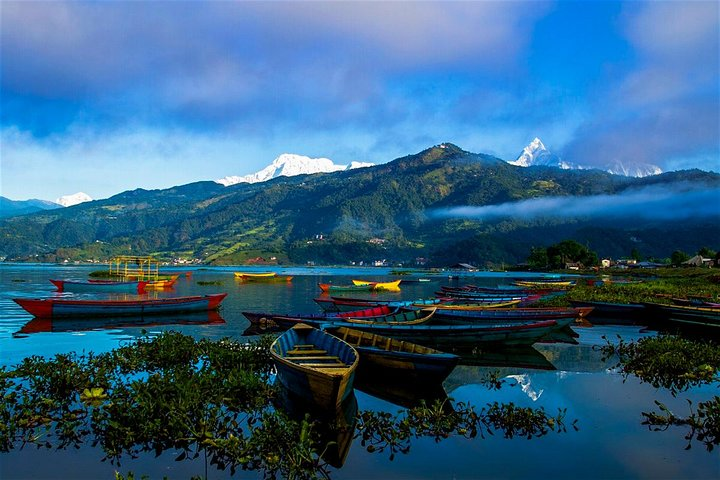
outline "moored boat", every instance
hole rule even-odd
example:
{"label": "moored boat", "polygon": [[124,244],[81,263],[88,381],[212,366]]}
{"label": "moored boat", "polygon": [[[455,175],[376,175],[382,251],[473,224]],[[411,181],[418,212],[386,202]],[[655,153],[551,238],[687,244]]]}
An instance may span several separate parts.
{"label": "moored boat", "polygon": [[247,318],[255,317],[260,319],[254,323],[263,323],[280,328],[289,328],[301,323],[305,323],[320,329],[323,325],[330,324],[345,323],[349,325],[369,324],[388,325],[420,325],[428,322],[435,312],[435,306],[422,309],[401,309],[396,312],[384,315],[373,316],[365,315],[368,310],[360,311],[361,316],[327,316],[305,315],[290,317],[282,315],[243,313]]}
{"label": "moored boat", "polygon": [[247,282],[289,282],[294,278],[291,276],[279,275],[275,272],[234,272],[234,277],[239,280]]}
{"label": "moored boat", "polygon": [[402,280],[403,279],[399,279],[394,281],[386,282],[378,282],[361,280],[357,280],[353,279],[352,281],[353,285],[361,286],[362,285],[372,285],[374,290],[397,290]]}
{"label": "moored boat", "polygon": [[63,292],[63,291],[76,293],[93,292],[137,293],[143,293],[148,282],[142,281],[123,281],[101,280],[67,280],[49,279],[50,282],[57,287],[58,291]]}
{"label": "moored boat", "polygon": [[200,296],[192,296],[161,298],[153,299],[144,298],[124,300],[102,299],[95,300],[87,299],[59,298],[15,298],[14,301],[29,313],[40,318],[79,317],[115,316],[129,315],[133,316],[156,315],[175,313],[216,310],[227,295],[225,293]]}
{"label": "moored boat", "polygon": [[642,303],[648,311],[648,319],[664,321],[686,326],[690,326],[704,328],[708,328],[715,333],[720,332],[720,308],[714,307],[698,307],[688,306],[668,305],[653,303]]}
{"label": "moored boat", "polygon": [[335,409],[352,393],[354,376],[359,360],[359,354],[351,345],[327,333],[305,324],[299,324],[280,335],[271,345],[270,352],[277,369],[277,379],[288,390],[314,403],[322,408]]}
{"label": "moored boat", "polygon": [[460,359],[457,355],[416,344],[350,328],[329,326],[324,328],[328,332],[352,345],[360,353],[360,370],[382,377],[393,377],[400,378],[404,381],[410,380],[428,382],[441,382],[448,376]]}

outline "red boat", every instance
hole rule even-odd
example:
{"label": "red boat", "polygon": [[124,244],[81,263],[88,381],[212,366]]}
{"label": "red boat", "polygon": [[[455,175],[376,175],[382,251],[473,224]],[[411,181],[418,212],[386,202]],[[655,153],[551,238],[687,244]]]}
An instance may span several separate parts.
{"label": "red boat", "polygon": [[62,298],[46,298],[42,299],[20,298],[12,299],[19,305],[28,312],[39,318],[118,316],[138,316],[214,310],[218,308],[228,293],[220,294],[150,299],[114,300],[97,300]]}
{"label": "red boat", "polygon": [[79,280],[62,280],[50,279],[50,282],[54,284],[60,292],[66,291],[69,292],[105,292],[128,293],[143,293],[148,282],[144,281],[122,281],[100,280],[89,280],[85,281]]}

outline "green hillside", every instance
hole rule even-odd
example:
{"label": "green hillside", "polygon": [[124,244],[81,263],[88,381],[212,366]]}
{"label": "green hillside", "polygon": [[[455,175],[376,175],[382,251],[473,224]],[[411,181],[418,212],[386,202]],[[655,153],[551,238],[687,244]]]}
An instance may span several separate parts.
{"label": "green hillside", "polygon": [[531,246],[546,246],[566,238],[576,239],[604,256],[626,256],[634,247],[646,256],[667,257],[675,249],[694,251],[699,247],[716,243],[719,236],[717,217],[677,222],[599,221],[587,218],[541,219],[501,218],[486,221],[433,216],[433,212],[449,207],[494,205],[541,197],[570,197],[603,194],[616,195],[633,188],[682,184],[720,186],[720,175],[699,171],[675,172],[642,179],[615,176],[600,171],[512,166],[492,156],[467,152],[448,143],[377,166],[335,173],[285,177],[258,184],[238,184],[227,188],[213,182],[200,182],[164,190],[134,190],[101,201],[0,220],[0,255],[10,260],[39,259],[48,260],[106,258],[117,253],[159,254],[167,258],[183,258],[218,264],[241,263],[258,256],[284,263],[341,263],[381,260],[411,264],[420,256],[434,266],[462,261],[484,265],[525,261]]}

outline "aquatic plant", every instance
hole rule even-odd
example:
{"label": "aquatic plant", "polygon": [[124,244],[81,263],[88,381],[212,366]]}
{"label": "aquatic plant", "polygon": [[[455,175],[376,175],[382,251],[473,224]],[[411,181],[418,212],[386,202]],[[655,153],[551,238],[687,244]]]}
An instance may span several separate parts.
{"label": "aquatic plant", "polygon": [[[621,338],[616,346],[609,341],[601,348],[605,356],[617,355],[620,362],[616,365],[625,377],[632,374],[656,388],[667,388],[673,396],[694,386],[717,382],[720,374],[720,346],[714,343],[687,339],[679,337],[662,335],[660,336],[643,338],[635,342],[625,342]],[[677,417],[663,404],[656,401],[661,413],[649,412],[641,412],[645,419],[643,423],[655,430],[663,430],[673,426],[689,426],[690,430],[685,437],[688,441],[686,449],[691,447],[692,439],[703,442],[709,452],[720,442],[720,396],[715,396],[708,401],[698,403],[696,411],[692,412],[692,403],[688,400],[690,407],[690,413],[687,418]]]}

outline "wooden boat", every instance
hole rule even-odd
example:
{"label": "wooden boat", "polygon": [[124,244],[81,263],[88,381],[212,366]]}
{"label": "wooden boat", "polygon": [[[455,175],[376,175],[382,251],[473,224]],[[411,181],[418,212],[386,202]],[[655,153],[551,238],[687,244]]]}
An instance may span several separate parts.
{"label": "wooden boat", "polygon": [[[530,321],[523,323],[502,323],[487,325],[480,324],[466,325],[413,324],[409,325],[397,324],[387,324],[379,322],[353,322],[337,320],[323,324],[318,322],[317,326],[330,325],[337,327],[347,327],[407,341],[418,344],[443,350],[459,348],[474,348],[481,345],[491,344],[504,345],[531,345],[555,329],[557,325],[556,320]],[[281,317],[274,320],[281,323]]]}
{"label": "wooden boat", "polygon": [[205,311],[217,309],[227,295],[226,293],[209,295],[177,297],[153,299],[142,298],[129,300],[110,300],[106,299],[98,300],[63,298],[14,298],[15,302],[32,315],[42,318],[116,316],[135,316],[156,315],[185,312]]}
{"label": "wooden boat", "polygon": [[573,281],[549,280],[518,280],[512,283],[517,286],[526,287],[543,287],[562,288],[566,288],[574,285],[576,283]]}
{"label": "wooden boat", "polygon": [[415,306],[428,306],[437,305],[441,303],[444,299],[420,299],[407,301],[372,299],[363,299],[336,297],[328,298],[315,298],[314,300],[325,312],[344,312],[369,308],[382,305],[386,305],[392,308],[397,308]]}
{"label": "wooden boat", "polygon": [[720,308],[712,307],[675,306],[653,303],[643,303],[648,312],[648,319],[655,315],[655,320],[664,321],[682,325],[706,328],[712,329],[716,333],[720,327]]}
{"label": "wooden boat", "polygon": [[346,327],[331,327],[325,327],[326,331],[352,345],[360,355],[360,371],[373,374],[382,377],[393,377],[400,378],[404,381],[416,381],[440,383],[449,375],[459,360],[459,356],[420,345]]}
{"label": "wooden boat", "polygon": [[319,321],[331,321],[332,319],[354,317],[374,317],[386,315],[393,313],[398,310],[384,305],[365,309],[348,312],[336,312],[321,314],[287,314],[281,315],[269,313],[247,312],[241,312],[252,324],[268,326],[278,326],[273,320],[274,317],[281,317],[300,318]]}
{"label": "wooden boat", "polygon": [[511,309],[503,308],[473,309],[468,310],[458,309],[447,309],[445,305],[439,305],[436,310],[436,318],[439,320],[451,321],[463,323],[490,322],[498,323],[514,321],[523,321],[546,320],[551,319],[555,320],[566,319],[573,320],[586,317],[593,309],[592,307],[562,308],[515,308]]}
{"label": "wooden boat", "polygon": [[[494,303],[463,303],[459,304],[453,303],[442,303],[437,306],[444,311],[469,311],[493,309],[509,307],[517,305],[522,302],[518,300],[511,301]],[[412,307],[418,307],[422,305],[413,304]]]}
{"label": "wooden boat", "polygon": [[370,284],[360,285],[337,285],[326,283],[318,283],[318,285],[323,292],[332,292],[355,291],[370,291],[374,290],[374,286]]}
{"label": "wooden boat", "polygon": [[274,272],[234,272],[234,277],[239,280],[249,282],[289,282],[294,278],[291,276],[279,275]]}
{"label": "wooden boat", "polygon": [[145,281],[123,281],[101,280],[63,280],[49,279],[50,282],[57,287],[58,291],[63,292],[63,291],[79,293],[88,292],[104,292],[127,293],[143,293],[147,284]]}
{"label": "wooden boat", "polygon": [[270,352],[277,369],[277,379],[285,388],[323,408],[336,410],[352,392],[354,376],[359,360],[359,354],[352,346],[334,336],[305,324],[298,324],[278,337],[271,345]]}
{"label": "wooden boat", "polygon": [[[317,328],[320,328],[328,324],[345,323],[349,325],[369,324],[396,325],[419,325],[428,322],[435,312],[435,307],[429,307],[424,309],[400,309],[399,311],[385,315],[375,316],[358,316],[354,317],[346,316],[338,316],[334,317],[330,316],[300,316],[290,317],[279,315],[265,314],[261,319],[268,323],[272,323],[281,328],[289,328],[301,323],[308,324]],[[248,314],[244,313],[247,318]]]}
{"label": "wooden boat", "polygon": [[148,281],[145,286],[145,290],[159,290],[172,288],[176,282],[179,277],[179,273],[171,276],[168,278]]}
{"label": "wooden boat", "polygon": [[569,303],[574,307],[592,307],[593,309],[587,316],[592,323],[599,324],[632,324],[636,323],[642,319],[646,312],[644,305],[631,303],[617,303],[594,301],[577,301],[573,300]]}
{"label": "wooden boat", "polygon": [[372,285],[374,290],[398,290],[402,279],[397,280],[389,282],[379,282],[360,280],[356,280],[352,280],[353,284],[358,286],[363,285]]}

